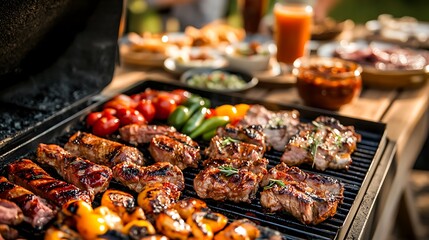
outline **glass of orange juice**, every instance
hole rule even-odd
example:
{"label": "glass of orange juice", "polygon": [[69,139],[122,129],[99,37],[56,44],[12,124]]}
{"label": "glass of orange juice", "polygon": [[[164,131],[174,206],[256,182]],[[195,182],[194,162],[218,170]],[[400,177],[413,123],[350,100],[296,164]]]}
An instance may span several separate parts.
{"label": "glass of orange juice", "polygon": [[311,30],[313,14],[313,9],[309,0],[278,0],[275,5],[273,10],[274,16],[274,36],[277,47],[277,61],[291,65],[298,58],[308,54],[309,52],[307,46],[311,36]]}

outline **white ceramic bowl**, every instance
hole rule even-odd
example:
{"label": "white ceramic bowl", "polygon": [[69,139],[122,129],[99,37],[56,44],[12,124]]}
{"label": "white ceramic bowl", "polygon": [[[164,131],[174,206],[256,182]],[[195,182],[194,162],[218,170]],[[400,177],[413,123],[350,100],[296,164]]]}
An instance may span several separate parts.
{"label": "white ceramic bowl", "polygon": [[271,43],[264,44],[260,44],[256,49],[256,54],[245,54],[249,51],[251,43],[245,42],[241,42],[228,46],[225,50],[225,57],[228,62],[229,67],[233,69],[241,70],[254,73],[257,72],[265,71],[269,68],[270,60],[275,53],[276,49],[275,45]]}

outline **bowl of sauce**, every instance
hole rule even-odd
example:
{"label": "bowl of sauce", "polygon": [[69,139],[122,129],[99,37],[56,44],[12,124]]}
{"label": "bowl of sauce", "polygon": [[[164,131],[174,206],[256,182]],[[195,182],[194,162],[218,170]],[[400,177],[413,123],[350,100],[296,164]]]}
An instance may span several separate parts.
{"label": "bowl of sauce", "polygon": [[303,100],[306,105],[331,110],[339,110],[342,106],[351,102],[359,96],[362,88],[362,80],[361,78],[362,68],[359,64],[337,58],[327,57],[309,56],[311,57],[302,57],[294,61],[292,74],[297,78],[296,84],[299,95]]}

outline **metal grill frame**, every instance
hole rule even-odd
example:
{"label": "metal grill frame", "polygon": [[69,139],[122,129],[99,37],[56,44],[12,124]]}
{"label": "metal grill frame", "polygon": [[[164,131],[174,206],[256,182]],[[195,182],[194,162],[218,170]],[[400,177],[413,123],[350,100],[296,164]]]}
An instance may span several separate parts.
{"label": "metal grill frame", "polygon": [[[310,121],[321,115],[336,117],[342,124],[355,126],[356,131],[362,135],[362,140],[358,145],[357,150],[352,155],[353,163],[348,171],[328,170],[321,172],[313,169],[309,166],[299,167],[305,171],[338,178],[345,184],[344,201],[339,206],[335,216],[315,226],[306,226],[291,216],[282,213],[270,214],[265,214],[259,203],[258,197],[250,204],[238,204],[230,202],[218,202],[211,200],[205,200],[212,209],[226,215],[232,219],[242,217],[248,218],[260,224],[280,231],[288,239],[343,239],[351,226],[379,162],[382,157],[388,142],[385,131],[386,124],[341,116],[331,112],[300,106],[276,104],[263,101],[245,98],[237,94],[220,94],[189,88],[179,83],[175,84],[152,81],[147,81],[132,86],[122,93],[131,94],[141,92],[148,88],[160,90],[172,90],[178,88],[183,88],[211,99],[213,105],[245,103],[254,104],[261,104],[272,110],[289,109],[296,109],[301,113],[300,121]],[[99,110],[109,98],[102,98],[98,97],[98,101],[67,119],[51,127],[44,132],[24,142],[12,150],[0,153],[0,167],[2,168],[9,163],[25,156],[33,154],[39,143],[62,143],[77,130],[85,129],[84,122],[86,115],[92,111]],[[192,169],[184,171],[186,187],[181,196],[190,196],[197,197],[192,185],[193,178],[199,170]],[[279,161],[282,152],[270,151],[265,155],[270,161],[269,167],[275,166]],[[141,149],[144,153],[147,149]]]}

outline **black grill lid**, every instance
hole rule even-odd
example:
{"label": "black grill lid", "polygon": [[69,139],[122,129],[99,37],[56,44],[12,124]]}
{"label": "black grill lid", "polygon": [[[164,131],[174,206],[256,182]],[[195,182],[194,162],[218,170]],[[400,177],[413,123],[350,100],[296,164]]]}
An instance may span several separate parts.
{"label": "black grill lid", "polygon": [[22,138],[30,132],[37,132],[37,126],[45,124],[52,124],[68,116],[64,113],[73,108],[79,109],[92,96],[100,92],[112,79],[118,50],[117,46],[118,34],[123,2],[115,0],[4,0],[0,5],[0,81],[2,85],[0,92],[0,147]]}

